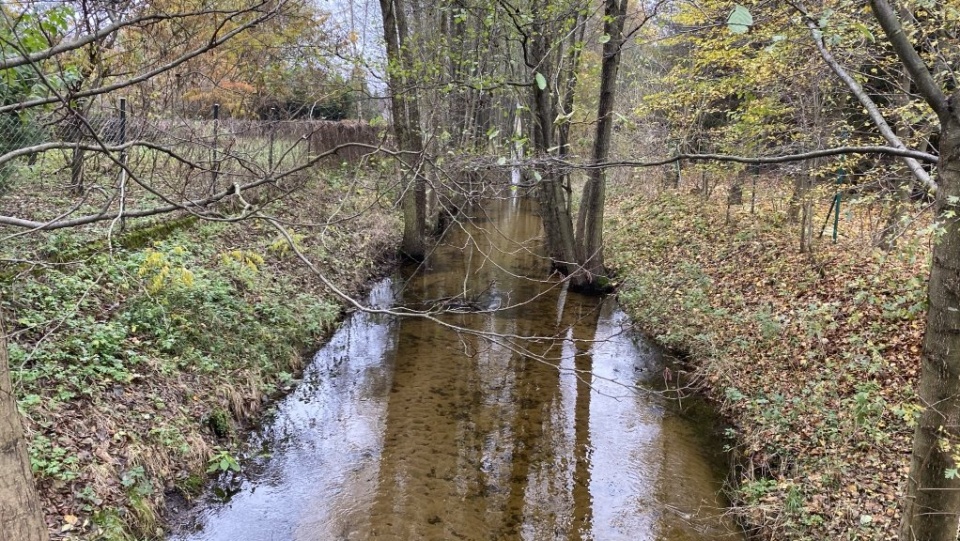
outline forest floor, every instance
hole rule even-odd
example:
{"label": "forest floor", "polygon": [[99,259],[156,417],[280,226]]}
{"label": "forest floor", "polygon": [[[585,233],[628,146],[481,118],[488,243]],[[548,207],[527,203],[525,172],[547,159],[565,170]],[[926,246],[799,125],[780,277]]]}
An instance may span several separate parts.
{"label": "forest floor", "polygon": [[[784,210],[763,206],[751,216],[748,203],[727,213],[725,198],[667,192],[651,197],[613,192],[607,212],[608,263],[619,273],[619,299],[638,327],[664,345],[688,356],[693,383],[715,400],[730,423],[729,444],[738,463],[738,487],[732,490],[734,506],[744,525],[761,539],[895,539],[918,404],[914,389],[919,371],[931,233],[919,224],[901,238],[897,250],[886,253],[875,248],[869,223],[881,221],[866,203],[843,206],[838,244],[832,244],[828,233],[815,241],[811,256],[799,253],[799,225],[787,221]],[[831,193],[816,202],[815,228],[819,231]]]}
{"label": "forest floor", "polygon": [[[291,389],[310,355],[341,320],[343,305],[296,256],[280,231],[260,219],[231,223],[170,216],[150,225],[132,223],[129,233],[118,233],[114,224],[10,238],[14,230],[3,229],[3,258],[10,262],[0,279],[3,316],[7,326],[11,369],[48,525],[54,538],[140,539],[162,534],[165,499],[196,496],[211,475],[238,468],[244,433],[275,397]],[[297,191],[269,204],[264,211],[280,221],[301,250],[341,289],[356,295],[392,266],[400,229],[395,210],[377,188],[375,179],[359,179],[334,171],[319,171]],[[0,199],[3,209],[30,209],[42,217],[43,194],[17,189],[32,199],[28,203],[9,196]],[[113,225],[110,243],[104,240]]]}

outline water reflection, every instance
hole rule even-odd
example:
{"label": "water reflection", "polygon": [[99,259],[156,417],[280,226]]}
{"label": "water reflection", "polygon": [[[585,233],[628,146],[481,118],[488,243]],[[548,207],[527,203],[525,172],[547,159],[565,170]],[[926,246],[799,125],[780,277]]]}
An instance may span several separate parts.
{"label": "water reflection", "polygon": [[332,540],[389,539],[545,540],[736,539],[721,515],[720,482],[698,427],[678,417],[656,393],[637,392],[634,385],[660,371],[658,355],[626,329],[628,322],[612,300],[603,301],[571,293],[549,275],[549,263],[538,253],[539,221],[526,201],[504,200],[477,211],[473,223],[454,228],[422,269],[408,270],[399,284],[383,283],[373,293],[373,301],[387,304],[392,295],[408,306],[446,305],[470,310],[512,305],[512,309],[444,316],[447,327],[431,320],[355,314],[318,354],[305,375],[305,384],[281,403],[276,419],[260,437],[272,448],[272,457],[257,466],[228,504],[209,504],[197,515],[198,530],[173,539],[220,540]]}

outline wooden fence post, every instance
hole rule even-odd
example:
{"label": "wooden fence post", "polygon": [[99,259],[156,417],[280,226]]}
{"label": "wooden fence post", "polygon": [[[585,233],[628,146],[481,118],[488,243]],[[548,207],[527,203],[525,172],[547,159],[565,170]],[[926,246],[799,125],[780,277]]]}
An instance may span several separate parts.
{"label": "wooden fence post", "polygon": [[213,137],[212,160],[212,174],[211,195],[218,192],[218,179],[219,167],[218,144],[218,134],[220,105],[216,102],[213,106]]}

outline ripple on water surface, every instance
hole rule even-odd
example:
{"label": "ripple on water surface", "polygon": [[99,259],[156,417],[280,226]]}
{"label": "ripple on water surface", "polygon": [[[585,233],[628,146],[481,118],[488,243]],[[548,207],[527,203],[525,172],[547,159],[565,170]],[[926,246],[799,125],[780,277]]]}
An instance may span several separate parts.
{"label": "ripple on water surface", "polygon": [[[469,225],[447,236],[426,265],[395,283],[386,280],[375,288],[370,301],[384,307],[395,300],[411,307],[453,298],[481,308],[518,306],[501,311],[452,315],[442,325],[432,320],[354,313],[315,357],[297,390],[279,403],[276,416],[257,437],[272,454],[248,467],[229,501],[218,503],[210,496],[174,540],[528,540],[689,540],[742,539],[723,517],[722,478],[705,427],[685,419],[656,392],[637,390],[662,378],[662,364],[656,350],[630,331],[627,319],[613,301],[582,297],[545,278],[549,270],[536,248],[541,231],[527,201],[501,201],[485,205],[483,227]],[[457,332],[451,325],[474,331]]]}

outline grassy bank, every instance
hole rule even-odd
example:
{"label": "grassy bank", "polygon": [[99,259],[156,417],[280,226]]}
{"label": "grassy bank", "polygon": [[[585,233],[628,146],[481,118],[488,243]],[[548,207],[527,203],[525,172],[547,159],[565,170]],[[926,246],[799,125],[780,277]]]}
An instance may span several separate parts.
{"label": "grassy bank", "polygon": [[909,463],[912,425],[918,407],[913,388],[918,375],[928,268],[929,236],[918,232],[904,236],[895,252],[883,253],[857,232],[858,209],[843,217],[840,242],[832,244],[827,236],[815,244],[812,256],[798,254],[798,225],[788,222],[783,211],[764,207],[755,215],[735,206],[728,220],[720,195],[706,203],[701,196],[669,192],[650,198],[628,194],[615,195],[607,215],[608,257],[623,281],[619,298],[637,325],[667,346],[689,354],[694,378],[719,405],[732,424],[729,439],[742,467],[736,472],[739,483],[734,496],[738,511],[763,539],[894,539],[899,522],[899,505]]}
{"label": "grassy bank", "polygon": [[[278,231],[263,221],[213,222],[187,218],[169,225],[150,227],[104,241],[106,231],[86,229],[15,239],[4,250],[27,262],[8,266],[0,284],[9,340],[12,375],[24,419],[33,465],[51,531],[58,537],[123,539],[152,537],[162,532],[162,512],[167,496],[194,496],[209,475],[236,468],[244,428],[255,422],[269,398],[287,390],[295,381],[309,355],[340,320],[341,304],[298,259]],[[356,294],[388,265],[401,229],[392,209],[380,199],[374,186],[341,178],[335,173],[322,173],[292,195],[271,204],[265,211],[278,218],[298,245],[342,289]]]}

